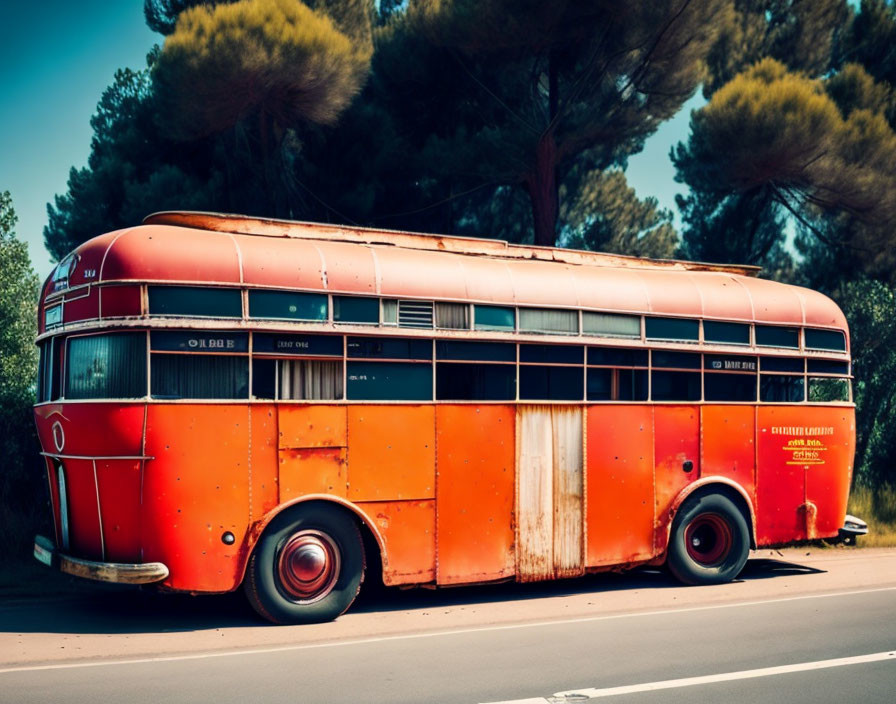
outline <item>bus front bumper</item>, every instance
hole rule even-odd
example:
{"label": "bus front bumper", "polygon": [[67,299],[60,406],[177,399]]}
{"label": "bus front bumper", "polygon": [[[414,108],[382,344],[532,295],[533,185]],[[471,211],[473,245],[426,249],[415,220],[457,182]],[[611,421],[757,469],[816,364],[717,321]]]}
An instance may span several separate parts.
{"label": "bus front bumper", "polygon": [[52,541],[41,535],[36,535],[34,545],[34,557],[47,566],[57,568],[61,571],[78,577],[105,582],[128,584],[150,584],[162,581],[168,577],[169,573],[167,566],[159,562],[131,564],[90,561],[73,557],[58,551]]}

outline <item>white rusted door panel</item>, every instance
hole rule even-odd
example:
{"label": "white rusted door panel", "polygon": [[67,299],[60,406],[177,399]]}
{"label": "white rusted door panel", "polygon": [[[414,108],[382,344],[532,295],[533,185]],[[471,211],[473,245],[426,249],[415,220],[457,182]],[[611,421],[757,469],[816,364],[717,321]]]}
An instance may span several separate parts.
{"label": "white rusted door panel", "polygon": [[532,581],[561,576],[574,576],[583,572],[583,488],[582,409],[576,407],[518,406],[517,418],[517,570],[520,581]]}
{"label": "white rusted door panel", "polygon": [[554,503],[553,540],[553,557],[555,576],[576,576],[584,573],[583,524],[583,413],[580,407],[557,406],[552,409],[553,443],[553,499]]}
{"label": "white rusted door panel", "polygon": [[517,569],[520,581],[532,581],[550,578],[553,574],[553,449],[551,411],[550,406],[519,406],[517,417]]}

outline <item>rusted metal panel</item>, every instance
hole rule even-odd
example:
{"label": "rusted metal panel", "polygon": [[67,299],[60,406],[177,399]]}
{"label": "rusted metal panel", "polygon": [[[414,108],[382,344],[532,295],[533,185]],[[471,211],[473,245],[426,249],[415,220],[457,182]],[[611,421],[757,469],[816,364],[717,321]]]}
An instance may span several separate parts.
{"label": "rusted metal panel", "polygon": [[517,415],[517,573],[521,582],[581,574],[584,569],[583,526],[583,499],[584,493],[582,415],[582,407],[553,407],[545,405],[518,406]]}
{"label": "rusted metal panel", "polygon": [[700,476],[700,419],[698,406],[672,406],[656,405],[654,409],[654,466],[656,509],[656,521],[655,548],[658,553],[665,549],[668,536],[668,526],[671,520],[670,509],[681,490]]}
{"label": "rusted metal panel", "polygon": [[253,404],[249,406],[250,418],[250,453],[249,480],[250,487],[249,506],[250,521],[257,521],[266,515],[277,506],[279,500],[278,465],[278,443],[277,412],[275,404]]}
{"label": "rusted metal panel", "polygon": [[565,406],[554,406],[552,411],[553,487],[553,549],[554,575],[558,577],[576,576],[584,573],[584,537],[583,518],[584,496],[583,447],[583,407]]}
{"label": "rusted metal panel", "polygon": [[551,406],[524,406],[517,407],[517,431],[516,436],[517,454],[517,574],[520,581],[532,581],[551,578],[554,570],[553,559],[553,438]]}
{"label": "rusted metal panel", "polygon": [[440,405],[436,407],[437,445],[437,500],[438,584],[454,584],[487,581],[513,576],[515,567],[513,515],[514,505],[514,454],[515,410],[512,405]]}
{"label": "rusted metal panel", "polygon": [[348,498],[353,501],[374,501],[428,499],[435,497],[435,409],[433,405],[422,406],[382,405],[348,406]]}
{"label": "rusted metal panel", "polygon": [[743,488],[755,505],[756,496],[755,487],[755,459],[756,455],[755,434],[756,406],[706,405],[701,408],[702,422],[702,456],[700,468],[701,476],[713,475],[728,478]]}
{"label": "rusted metal panel", "polygon": [[300,448],[298,449],[280,449],[279,454],[279,475],[280,501],[285,502],[310,494],[330,494],[343,498],[347,496],[346,458],[347,452],[345,448]]}
{"label": "rusted metal panel", "polygon": [[[199,591],[229,591],[239,585],[245,556],[240,553],[249,525],[249,409],[244,405],[200,404],[149,404],[148,409],[146,454],[153,458],[146,461],[144,470],[142,539],[144,548],[142,561],[177,566],[164,584],[172,588]],[[229,546],[222,541],[223,532],[234,533],[235,543]]]}
{"label": "rusted metal panel", "polygon": [[434,500],[410,501],[363,502],[358,504],[358,508],[366,514],[379,532],[384,542],[383,567],[383,581],[388,586],[406,584],[422,584],[435,581],[436,575],[435,540],[436,513]]}
{"label": "rusted metal panel", "polygon": [[586,566],[591,567],[608,566],[646,560],[654,556],[654,517],[653,410],[650,406],[595,405],[587,407],[587,460],[586,469],[587,503],[586,507],[587,545]]}
{"label": "rusted metal panel", "polygon": [[281,404],[277,405],[279,429],[278,446],[282,448],[316,448],[321,447],[330,448],[345,447],[347,442],[347,407],[343,405],[296,405]]}

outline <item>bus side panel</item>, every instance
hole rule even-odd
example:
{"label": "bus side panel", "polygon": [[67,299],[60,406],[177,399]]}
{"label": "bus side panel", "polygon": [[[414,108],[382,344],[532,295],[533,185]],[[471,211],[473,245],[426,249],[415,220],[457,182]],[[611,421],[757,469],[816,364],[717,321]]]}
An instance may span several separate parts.
{"label": "bus side panel", "polygon": [[804,434],[808,407],[768,406],[758,407],[757,424],[758,462],[757,471],[757,542],[759,546],[805,539],[807,535],[804,503],[806,466],[801,456],[806,438]]}
{"label": "bus side panel", "polygon": [[514,407],[497,405],[439,405],[436,409],[437,435],[437,579],[439,584],[454,584],[487,581],[513,576],[515,568],[513,516],[514,500]]}
{"label": "bus side panel", "polygon": [[406,501],[368,502],[358,504],[359,509],[365,513],[375,525],[384,542],[383,567],[383,582],[388,586],[434,582],[436,577],[435,539],[436,513],[434,500],[411,500]]}
{"label": "bus side panel", "polygon": [[684,488],[700,476],[700,418],[698,408],[693,406],[668,406],[656,405],[654,409],[655,442],[654,446],[656,499],[655,548],[658,555],[666,549],[672,503]]}
{"label": "bus side panel", "polygon": [[807,498],[815,507],[815,532],[809,538],[830,537],[837,535],[845,520],[855,449],[855,412],[853,408],[811,408],[806,420],[814,428],[832,429],[832,434],[815,437],[820,443],[815,449],[819,455],[819,462],[808,467],[807,474]]}
{"label": "bus side panel", "polygon": [[433,499],[435,495],[435,410],[433,406],[371,405],[348,406],[348,499],[356,502]]}
{"label": "bus side panel", "polygon": [[346,406],[280,405],[279,410],[279,475],[280,501],[284,502],[308,494],[330,494],[343,498],[347,496],[346,447],[347,415]]}
{"label": "bus side panel", "polygon": [[[226,404],[148,404],[147,454],[153,458],[145,462],[143,501],[144,516],[143,529],[144,561],[161,561],[170,568],[170,576],[163,584],[174,589],[215,592],[232,590],[238,586],[242,575],[241,556],[248,526],[249,500],[249,411],[246,405]],[[225,545],[221,536],[229,530],[236,538],[233,545]]]}
{"label": "bus side panel", "polygon": [[587,436],[586,505],[587,545],[586,566],[591,567],[618,565],[650,559],[654,556],[654,513],[653,412],[649,406],[596,405],[587,407]]}
{"label": "bus side panel", "polygon": [[140,460],[96,460],[96,466],[105,553],[105,559],[112,562],[140,563],[140,491],[142,475]]}
{"label": "bus side panel", "polygon": [[251,520],[255,521],[265,516],[277,506],[279,501],[278,482],[278,440],[276,407],[272,404],[253,404],[249,406],[250,411],[251,429],[250,445],[251,453],[250,482],[251,486],[249,511]]}
{"label": "bus side panel", "polygon": [[707,405],[702,407],[702,445],[701,476],[711,475],[724,477],[732,480],[744,489],[755,504],[755,406],[713,406]]}

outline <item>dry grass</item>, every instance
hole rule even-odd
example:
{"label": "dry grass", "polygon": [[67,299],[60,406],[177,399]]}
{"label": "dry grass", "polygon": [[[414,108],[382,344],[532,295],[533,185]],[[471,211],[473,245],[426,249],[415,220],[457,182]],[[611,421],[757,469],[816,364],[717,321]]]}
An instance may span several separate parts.
{"label": "dry grass", "polygon": [[896,547],[896,486],[885,486],[875,490],[865,487],[856,487],[851,494],[848,506],[848,512],[866,521],[869,526],[869,532],[867,536],[858,539],[858,546],[863,547]]}

